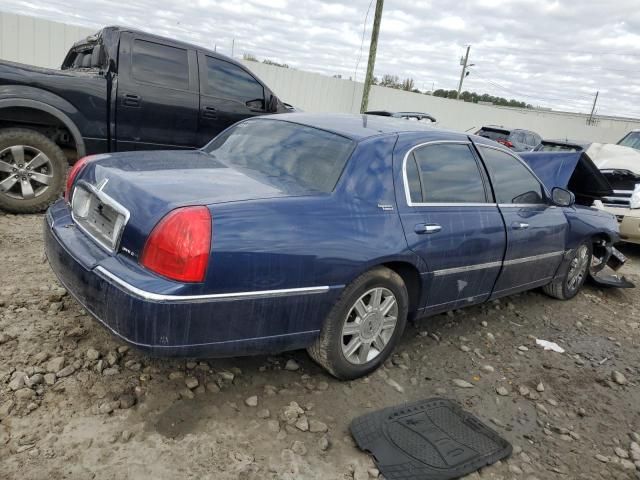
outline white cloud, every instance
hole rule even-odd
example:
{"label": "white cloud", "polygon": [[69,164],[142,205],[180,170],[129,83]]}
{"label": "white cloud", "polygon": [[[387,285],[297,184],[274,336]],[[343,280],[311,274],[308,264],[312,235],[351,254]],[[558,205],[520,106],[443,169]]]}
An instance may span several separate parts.
{"label": "white cloud", "polygon": [[[376,75],[389,74],[414,78],[416,86],[456,89],[460,73],[459,60],[466,44],[472,44],[470,61],[475,64],[465,82],[465,89],[522,100],[535,105],[578,111],[589,111],[596,90],[600,90],[600,113],[640,116],[638,77],[640,70],[640,12],[636,0],[616,0],[615,5],[601,0],[568,1],[550,0],[392,0],[385,3],[376,66]],[[2,10],[84,25],[97,29],[105,25],[122,24],[175,37],[229,54],[233,38],[237,57],[245,53],[286,63],[297,68],[333,75],[352,76],[359,55],[363,23],[370,0],[197,0],[193,2],[177,2],[169,0],[131,0],[125,3],[108,0],[2,0]],[[357,78],[363,79],[375,2],[369,14],[363,54]]]}

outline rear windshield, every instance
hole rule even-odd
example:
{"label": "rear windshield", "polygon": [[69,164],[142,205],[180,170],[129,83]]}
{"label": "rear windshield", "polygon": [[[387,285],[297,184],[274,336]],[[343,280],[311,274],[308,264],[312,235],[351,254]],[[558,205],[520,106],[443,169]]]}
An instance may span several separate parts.
{"label": "rear windshield", "polygon": [[618,144],[622,146],[630,147],[635,149],[640,150],[640,132],[631,132],[624,137]]}
{"label": "rear windshield", "polygon": [[567,144],[545,143],[543,142],[535,151],[541,151],[554,152],[558,151],[567,152],[576,152],[584,150],[579,146]]}
{"label": "rear windshield", "polygon": [[324,192],[332,192],[354,147],[354,141],[339,135],[311,127],[284,121],[262,119],[245,121],[234,126],[224,132],[207,145],[204,150],[227,165],[256,172],[260,175],[278,179],[287,183],[292,182],[309,189]]}
{"label": "rear windshield", "polygon": [[497,139],[505,140],[510,136],[510,132],[506,130],[495,129],[483,127],[475,134],[493,140],[499,140]]}

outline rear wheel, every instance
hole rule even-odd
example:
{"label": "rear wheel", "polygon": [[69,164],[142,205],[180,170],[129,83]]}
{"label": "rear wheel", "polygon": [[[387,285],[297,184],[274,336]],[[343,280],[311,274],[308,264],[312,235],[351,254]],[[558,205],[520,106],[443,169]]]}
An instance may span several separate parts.
{"label": "rear wheel", "polygon": [[590,241],[585,241],[576,248],[568,261],[562,266],[564,273],[555,281],[543,287],[543,291],[549,295],[558,299],[567,300],[573,298],[578,292],[584,283],[588,275],[591,266],[592,250],[592,245]]}
{"label": "rear wheel", "polygon": [[58,197],[63,188],[67,164],[66,158],[62,150],[51,140],[39,132],[25,129],[7,129],[0,131],[0,208],[13,213],[33,213],[43,210]]}
{"label": "rear wheel", "polygon": [[319,337],[308,350],[311,357],[336,377],[342,379],[351,379],[363,376],[375,370],[390,355],[401,336],[406,324],[408,305],[408,293],[402,278],[392,270],[384,267],[379,267],[360,276],[347,287],[325,321]]}

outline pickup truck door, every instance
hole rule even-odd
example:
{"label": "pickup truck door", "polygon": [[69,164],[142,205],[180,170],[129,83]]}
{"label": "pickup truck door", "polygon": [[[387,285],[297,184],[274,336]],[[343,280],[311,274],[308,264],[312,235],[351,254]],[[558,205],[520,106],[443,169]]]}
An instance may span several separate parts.
{"label": "pickup truck door", "polygon": [[394,167],[396,171],[396,185],[403,187],[396,189],[396,200],[409,248],[422,257],[428,266],[428,271],[422,275],[425,288],[421,313],[434,313],[481,302],[489,298],[502,265],[506,242],[505,229],[502,217],[493,198],[486,173],[470,141],[455,140],[404,144],[401,136],[394,154]]}
{"label": "pickup truck door", "polygon": [[197,78],[197,59],[196,52],[180,46],[151,39],[143,34],[123,33],[120,43],[117,83],[116,116],[116,147],[119,151],[176,148],[194,148],[198,146],[197,137],[199,101]]}
{"label": "pickup truck door", "polygon": [[499,147],[475,142],[488,171],[497,201],[505,223],[507,235],[507,246],[503,267],[491,298],[495,298],[546,284],[551,280],[560,264],[565,250],[568,222],[562,209],[552,205],[544,187],[527,165],[514,154]]}
{"label": "pickup truck door", "polygon": [[267,113],[267,97],[264,85],[257,80],[248,70],[239,65],[213,55],[198,52],[198,58],[200,78],[200,112],[198,126],[198,142],[203,145],[207,143],[220,132],[235,123],[245,118]]}

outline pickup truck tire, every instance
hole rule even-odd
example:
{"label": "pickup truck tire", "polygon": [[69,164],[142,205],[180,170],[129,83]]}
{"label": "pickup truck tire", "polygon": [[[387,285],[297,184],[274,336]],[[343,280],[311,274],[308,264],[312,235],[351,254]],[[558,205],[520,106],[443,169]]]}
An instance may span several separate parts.
{"label": "pickup truck tire", "polygon": [[307,349],[310,356],[336,378],[345,380],[357,378],[369,374],[380,366],[390,355],[399,341],[406,325],[409,301],[407,289],[401,277],[393,271],[385,267],[376,267],[360,276],[347,286],[330,312],[315,343]]}
{"label": "pickup truck tire", "polygon": [[33,213],[42,211],[58,197],[63,190],[68,162],[65,155],[59,146],[43,134],[27,129],[12,128],[0,130],[0,209],[13,213]]}
{"label": "pickup truck tire", "polygon": [[565,259],[560,267],[560,272],[556,279],[551,283],[543,287],[543,291],[548,295],[557,299],[566,300],[573,298],[578,292],[584,283],[589,274],[592,254],[592,242],[586,241],[576,247],[569,258]]}

